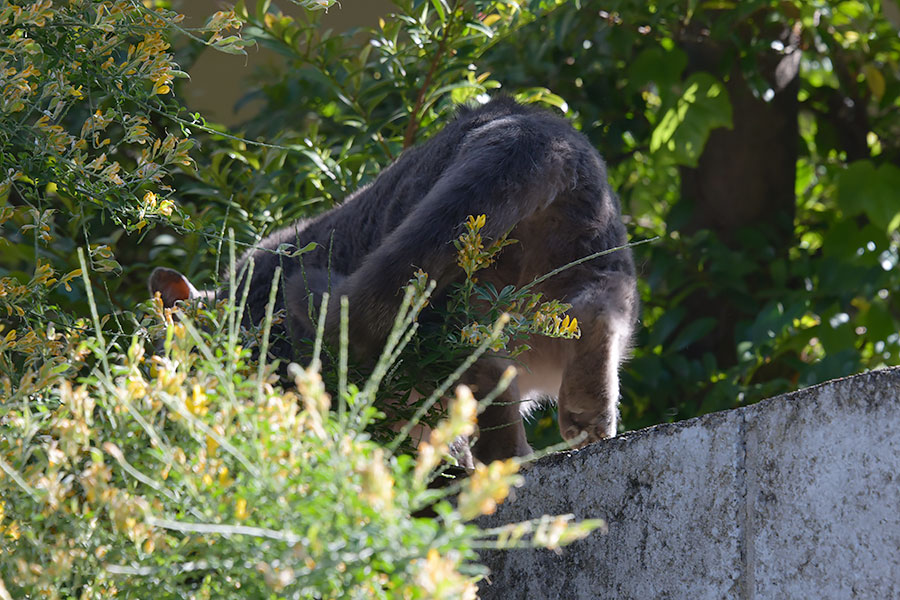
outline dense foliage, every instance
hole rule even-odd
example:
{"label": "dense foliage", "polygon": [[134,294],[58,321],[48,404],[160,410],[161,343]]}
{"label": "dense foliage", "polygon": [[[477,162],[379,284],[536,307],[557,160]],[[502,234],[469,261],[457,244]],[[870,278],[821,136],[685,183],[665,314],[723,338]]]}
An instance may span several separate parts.
{"label": "dense foliage", "polygon": [[[181,72],[169,43],[200,44],[238,54],[247,42],[235,33],[251,16],[245,9],[215,13],[202,29],[184,30],[181,16],[151,2],[75,0],[0,4],[0,52],[3,262],[0,289],[0,536],[0,597],[124,597],[265,598],[278,597],[473,598],[483,573],[474,550],[484,547],[538,546],[556,549],[597,529],[599,520],[573,524],[565,514],[483,531],[472,520],[493,511],[520,479],[515,459],[477,466],[469,476],[432,490],[450,460],[449,443],[473,432],[480,403],[436,366],[430,376],[436,389],[415,410],[435,426],[407,455],[414,422],[398,432],[385,425],[377,398],[399,371],[393,362],[407,350],[430,290],[426,273],[417,274],[384,356],[367,379],[336,368],[335,397],[326,394],[318,357],[306,368],[280,369],[265,359],[273,313],[257,328],[242,327],[240,295],[210,306],[167,312],[130,278],[156,256],[171,263],[189,255],[210,270],[221,254],[236,294],[235,237],[247,244],[279,221],[316,209],[295,201],[298,194],[337,185],[339,172],[349,186],[376,169],[371,147],[347,137],[348,156],[340,164],[332,157],[334,137],[307,131],[284,132],[270,143],[251,142],[214,128],[179,106],[173,88]],[[561,316],[567,307],[525,291],[510,293],[494,309],[497,324],[469,320],[467,297],[479,289],[471,275],[490,264],[498,249],[480,242],[485,216],[472,215],[458,243],[460,265],[469,277],[461,288],[457,356],[473,358],[523,332],[572,337],[578,324]],[[444,18],[458,19],[444,43],[462,46],[493,33],[470,15],[420,13],[420,35],[441,29]],[[344,79],[344,46],[312,36],[307,49],[315,49],[321,76]],[[409,37],[394,46],[412,66],[421,55]],[[260,4],[255,14],[266,29],[286,24]],[[399,153],[403,138],[381,136],[378,145]],[[522,15],[508,14],[501,26],[511,27]],[[190,241],[175,244],[172,232]],[[316,33],[314,17],[304,31]]]}
{"label": "dense foliage", "polygon": [[[633,239],[660,238],[635,248],[641,276],[642,324],[623,380],[623,426],[631,428],[748,403],[779,392],[871,368],[900,363],[900,269],[900,119],[900,9],[894,0],[599,1],[589,0],[395,0],[396,12],[365,31],[325,32],[315,11],[288,16],[267,0],[242,3],[213,15],[201,29],[186,29],[177,13],[138,0],[0,1],[0,460],[5,514],[0,519],[0,553],[26,552],[24,562],[0,560],[0,577],[6,584],[88,594],[88,573],[107,573],[97,586],[123,585],[102,567],[133,560],[149,588],[177,562],[197,568],[179,582],[219,597],[235,581],[269,590],[322,576],[325,596],[345,589],[397,592],[422,573],[456,573],[470,557],[474,533],[447,506],[446,528],[397,517],[422,504],[415,463],[366,440],[332,467],[356,474],[342,482],[364,499],[323,539],[340,540],[355,518],[375,519],[355,552],[380,537],[412,544],[411,553],[382,563],[345,561],[347,576],[320,572],[315,554],[294,555],[291,542],[261,535],[260,555],[239,565],[229,553],[243,541],[233,524],[274,532],[273,522],[313,523],[318,505],[283,507],[280,490],[311,484],[294,479],[323,448],[315,440],[341,445],[346,427],[307,395],[302,418],[285,408],[283,389],[242,353],[262,339],[260,331],[227,331],[228,344],[214,337],[229,312],[195,315],[207,327],[180,328],[146,303],[144,282],[153,264],[170,265],[211,286],[227,271],[230,229],[240,252],[279,225],[326,209],[372,178],[405,148],[439,130],[458,104],[501,92],[565,113],[606,157]],[[281,54],[282,67],[259,71],[247,86],[263,109],[232,131],[180,105],[177,93],[190,58],[203,46],[237,54],[253,42]],[[313,434],[280,471],[257,480],[262,453],[279,452],[282,419],[305,429],[319,417],[328,436]],[[391,472],[396,510],[363,517],[367,468]],[[413,339],[410,346],[429,367],[430,386],[443,381],[453,362]],[[137,518],[146,512],[220,527],[199,533]],[[455,341],[485,344],[494,330],[462,319]],[[63,584],[49,568],[66,557],[86,562]],[[247,575],[247,579],[215,580],[201,557]],[[380,374],[393,395],[412,384],[399,368]],[[535,425],[537,446],[557,440],[549,413]],[[168,330],[168,346],[154,362],[152,336]],[[99,506],[90,486],[103,478],[109,492]],[[96,522],[108,523],[109,542],[92,537]],[[307,0],[295,3],[313,9],[332,2]],[[562,323],[548,316],[545,323],[557,334]],[[21,517],[39,514],[28,532]],[[173,463],[176,442],[187,459]],[[169,564],[153,548],[166,547]]]}
{"label": "dense foliage", "polygon": [[606,157],[635,239],[660,235],[660,241],[636,248],[642,276],[643,324],[623,385],[622,411],[627,429],[731,407],[829,379],[900,362],[898,283],[900,148],[898,141],[900,94],[900,9],[895,1],[750,1],[734,2],[582,2],[580,11],[569,4],[519,33],[517,44],[498,45],[482,64],[511,88],[542,84],[566,100],[570,114]]}

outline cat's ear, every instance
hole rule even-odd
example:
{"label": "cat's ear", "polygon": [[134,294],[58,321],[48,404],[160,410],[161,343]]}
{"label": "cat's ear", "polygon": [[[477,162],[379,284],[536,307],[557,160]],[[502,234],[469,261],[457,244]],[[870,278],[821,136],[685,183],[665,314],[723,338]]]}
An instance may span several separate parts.
{"label": "cat's ear", "polygon": [[147,284],[152,297],[159,292],[165,307],[170,308],[179,300],[190,300],[198,298],[208,298],[209,293],[198,291],[184,275],[173,269],[158,267],[152,273]]}

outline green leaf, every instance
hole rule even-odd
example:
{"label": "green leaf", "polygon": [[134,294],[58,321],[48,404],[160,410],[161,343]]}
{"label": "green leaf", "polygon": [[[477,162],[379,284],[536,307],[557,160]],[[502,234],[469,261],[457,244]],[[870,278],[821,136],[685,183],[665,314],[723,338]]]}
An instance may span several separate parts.
{"label": "green leaf", "polygon": [[568,110],[568,103],[561,97],[552,93],[549,89],[542,87],[521,89],[514,97],[518,101],[525,104],[542,103],[557,108],[565,114]]}
{"label": "green leaf", "polygon": [[270,0],[258,0],[256,7],[256,16],[258,20],[262,21],[268,11],[270,4]]}
{"label": "green leaf", "polygon": [[717,322],[715,318],[709,317],[699,319],[688,324],[677,336],[668,350],[677,352],[682,350],[703,337],[713,330]]}
{"label": "green leaf", "polygon": [[[823,256],[858,265],[867,264],[874,266],[878,263],[878,256],[881,251],[889,247],[890,243],[887,233],[880,228],[870,223],[862,226],[853,219],[840,219],[829,227],[822,238],[822,252]],[[875,251],[870,251],[865,249],[870,242],[875,244]]]}
{"label": "green leaf", "polygon": [[450,91],[451,97],[451,101],[456,105],[462,104],[481,93],[483,90],[481,86],[467,82],[461,82],[459,83],[444,87],[448,89],[437,90],[443,93]]}
{"label": "green leaf", "polygon": [[877,168],[868,159],[855,162],[839,175],[837,200],[839,206],[848,217],[863,214],[878,228],[889,233],[897,230],[900,225],[900,168],[890,164],[884,164]]}
{"label": "green leaf", "polygon": [[236,36],[229,36],[218,41],[211,46],[217,50],[224,53],[238,55],[246,55],[247,53],[242,47],[251,43]]}
{"label": "green leaf", "polygon": [[687,65],[687,56],[681,49],[666,50],[661,47],[653,46],[641,52],[634,61],[630,63],[626,70],[627,88],[632,91],[643,89],[649,85],[654,84],[661,98],[666,102],[673,94],[673,90],[679,85],[681,74]]}
{"label": "green leaf", "polygon": [[441,23],[446,23],[446,14],[444,4],[444,0],[431,0],[431,3],[438,15]]}
{"label": "green leaf", "polygon": [[49,375],[54,376],[59,375],[67,371],[70,367],[70,363],[64,362],[66,363],[59,364],[55,366],[50,370]]}
{"label": "green leaf", "polygon": [[466,22],[466,26],[477,31],[481,33],[489,39],[494,37],[494,30],[490,27],[489,27],[478,21],[472,21]]}
{"label": "green leaf", "polygon": [[883,302],[878,301],[871,304],[868,310],[863,317],[863,322],[867,330],[867,335],[870,340],[886,340],[888,337],[897,332],[897,324],[890,312],[884,305]]}
{"label": "green leaf", "polygon": [[849,25],[855,20],[863,16],[867,11],[865,4],[857,0],[841,2],[833,9],[832,23],[835,25]]}
{"label": "green leaf", "polygon": [[647,346],[651,348],[655,347],[664,343],[680,324],[686,313],[686,309],[681,306],[676,306],[662,314],[660,318],[650,327],[650,331]]}
{"label": "green leaf", "polygon": [[[450,91],[454,103],[458,104],[466,100],[472,96],[483,91],[483,87],[481,85],[464,80],[443,86],[429,93],[428,98],[430,102],[435,102]],[[457,103],[457,90],[470,90],[474,93],[460,92],[463,99]]]}
{"label": "green leaf", "polygon": [[711,131],[720,127],[731,127],[731,105],[724,86],[710,74],[701,72],[690,76],[683,84],[684,91],[673,107],[668,109],[651,135],[650,150],[664,158],[669,158],[677,164],[695,167]]}

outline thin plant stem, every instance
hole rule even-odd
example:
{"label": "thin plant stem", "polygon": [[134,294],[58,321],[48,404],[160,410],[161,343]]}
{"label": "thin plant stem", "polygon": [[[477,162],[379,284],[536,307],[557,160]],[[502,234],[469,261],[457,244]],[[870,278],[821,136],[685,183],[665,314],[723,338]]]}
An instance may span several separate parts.
{"label": "thin plant stem", "polygon": [[98,352],[107,378],[112,379],[111,372],[108,360],[105,341],[103,335],[102,328],[88,273],[88,269],[84,254],[83,248],[79,247],[77,251],[89,305],[99,346]]}
{"label": "thin plant stem", "polygon": [[40,494],[25,481],[14,467],[5,461],[1,455],[0,457],[0,469],[7,475],[24,491],[35,501],[40,501]]}
{"label": "thin plant stem", "polygon": [[261,342],[258,371],[257,372],[257,398],[260,403],[263,399],[264,375],[265,369],[267,362],[267,357],[273,314],[274,306],[277,296],[278,286],[282,270],[280,266],[276,266],[273,276],[269,298],[266,308],[263,336]]}
{"label": "thin plant stem", "polygon": [[316,328],[316,333],[314,342],[313,355],[311,361],[311,366],[313,366],[314,370],[318,370],[321,364],[321,354],[324,336],[325,325],[328,312],[328,307],[330,296],[329,292],[324,292],[322,298]]}
{"label": "thin plant stem", "polygon": [[404,426],[395,438],[387,447],[388,453],[393,454],[402,442],[407,438],[414,427],[446,392],[491,346],[499,337],[509,320],[509,316],[504,313],[497,321],[490,336],[484,340],[466,360],[432,392],[426,400],[422,402],[414,415]]}
{"label": "thin plant stem", "polygon": [[343,425],[346,411],[348,376],[349,333],[348,329],[349,321],[349,301],[346,296],[342,296],[340,300],[340,319],[339,361],[338,376],[339,421]]}
{"label": "thin plant stem", "polygon": [[643,244],[652,242],[657,240],[660,236],[656,236],[651,238],[630,243],[594,253],[573,261],[555,269],[535,279],[530,283],[520,288],[519,292],[525,292],[546,280],[568,269],[594,259],[617,251],[635,247]]}

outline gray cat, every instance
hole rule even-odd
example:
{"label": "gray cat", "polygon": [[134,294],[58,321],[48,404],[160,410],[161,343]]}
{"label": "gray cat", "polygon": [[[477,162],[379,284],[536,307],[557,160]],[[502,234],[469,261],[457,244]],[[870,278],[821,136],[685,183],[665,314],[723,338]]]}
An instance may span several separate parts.
{"label": "gray cat", "polygon": [[[503,249],[496,264],[479,273],[479,279],[500,289],[506,285],[522,286],[556,268],[593,253],[625,244],[627,239],[618,201],[607,181],[605,164],[587,139],[562,118],[499,97],[478,108],[461,108],[456,119],[424,144],[408,149],[370,184],[350,195],[343,204],[317,217],[296,222],[266,238],[241,259],[237,272],[251,256],[255,264],[248,300],[250,318],[256,323],[263,317],[275,268],[282,265],[285,294],[279,294],[276,310],[286,305],[290,335],[295,341],[314,336],[308,313],[308,297],[332,291],[329,317],[339,314],[339,297],[348,296],[350,309],[350,353],[363,364],[379,354],[401,302],[400,290],[419,267],[438,283],[437,293],[462,277],[453,243],[468,215],[487,214],[483,235],[486,244],[508,232],[518,243]],[[571,303],[583,334],[577,341],[536,337],[528,342],[533,348],[520,357],[519,375],[506,392],[478,418],[484,433],[473,446],[473,455],[482,462],[530,453],[520,411],[532,399],[547,395],[558,397],[560,432],[567,441],[584,436],[583,444],[615,435],[618,415],[619,367],[626,356],[639,309],[632,252],[626,248],[574,266],[541,283],[536,289],[549,298]],[[150,279],[151,293],[160,292],[166,305],[202,294],[175,270],[156,269]],[[476,363],[463,380],[483,395],[492,389],[510,361],[488,357]],[[315,241],[319,248],[296,259],[281,257],[274,250],[301,247]],[[337,339],[337,319],[328,319],[325,338]],[[290,356],[291,347],[275,351]]]}

